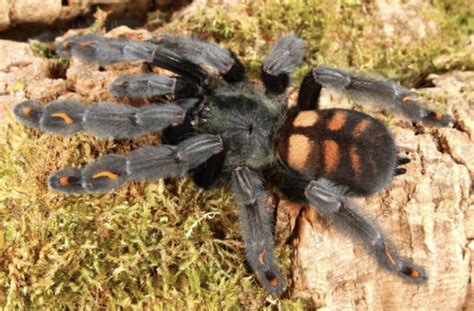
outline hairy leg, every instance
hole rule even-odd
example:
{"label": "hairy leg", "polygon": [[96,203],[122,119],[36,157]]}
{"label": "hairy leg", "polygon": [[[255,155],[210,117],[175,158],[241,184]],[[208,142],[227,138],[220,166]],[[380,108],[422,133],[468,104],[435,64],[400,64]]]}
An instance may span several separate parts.
{"label": "hairy leg", "polygon": [[278,40],[267,55],[262,67],[261,76],[267,90],[271,94],[280,94],[284,93],[289,84],[290,80],[289,74],[293,72],[302,62],[304,53],[304,45],[302,40],[293,35],[289,35]]}
{"label": "hairy leg", "polygon": [[219,136],[203,134],[188,139],[175,146],[163,145],[138,149],[126,156],[114,154],[107,155],[81,169],[77,168],[67,168],[56,172],[49,178],[49,186],[55,190],[67,193],[98,193],[107,192],[117,188],[126,182],[140,180],[151,180],[176,176],[183,176],[191,169],[198,166],[223,149],[223,142]]}
{"label": "hairy leg", "polygon": [[419,266],[404,258],[400,257],[391,242],[387,240],[381,230],[375,225],[368,222],[361,214],[356,211],[357,207],[345,196],[348,190],[347,186],[336,185],[327,179],[321,178],[315,181],[311,181],[305,189],[305,196],[312,207],[316,208],[319,213],[331,219],[339,227],[362,241],[368,250],[376,257],[379,264],[383,267],[397,274],[406,280],[413,283],[420,284],[425,283],[428,278],[426,273],[423,267]]}
{"label": "hairy leg", "polygon": [[243,79],[245,70],[239,59],[238,59],[234,53],[227,49],[222,48],[217,45],[189,37],[183,36],[177,36],[165,35],[158,38],[159,45],[179,55],[188,61],[202,65],[206,65],[216,69],[227,82],[237,82]]}
{"label": "hairy leg", "polygon": [[259,175],[246,167],[238,167],[233,170],[231,179],[232,189],[236,196],[237,200],[242,206],[239,215],[239,219],[242,232],[246,247],[247,260],[262,284],[270,293],[279,296],[285,291],[286,285],[275,262],[273,247],[273,236],[271,228],[271,222],[267,204],[265,202],[265,194]]}
{"label": "hairy leg", "polygon": [[215,82],[206,70],[198,65],[207,65],[217,70],[227,82],[234,82],[242,80],[244,73],[244,68],[236,56],[230,51],[213,44],[187,37],[181,37],[166,35],[161,37],[157,40],[152,40],[144,42],[120,39],[108,39],[95,35],[83,35],[73,37],[58,45],[57,50],[60,55],[67,57],[73,56],[86,61],[96,61],[102,65],[106,65],[124,61],[145,61],[178,74],[206,88],[212,88]]}
{"label": "hairy leg", "polygon": [[453,122],[452,117],[423,107],[422,101],[418,100],[415,93],[404,88],[394,82],[389,80],[372,78],[356,74],[352,74],[335,68],[320,66],[311,70],[304,79],[300,89],[298,103],[302,110],[317,108],[317,100],[322,87],[333,89],[356,100],[373,102],[382,106],[399,111],[407,117],[414,121],[423,121],[436,126],[451,126]]}
{"label": "hairy leg", "polygon": [[171,77],[155,74],[147,74],[143,75],[123,75],[113,81],[109,88],[110,93],[119,98],[128,97],[132,99],[151,98],[166,95],[174,95],[178,97],[199,97],[203,94],[203,90],[195,83],[189,80],[179,77]]}
{"label": "hairy leg", "polygon": [[31,100],[24,101],[16,106],[14,110],[15,115],[27,126],[41,129],[54,134],[70,135],[82,130],[86,130],[99,137],[132,138],[145,133],[158,132],[171,125],[180,124],[185,118],[186,110],[182,108],[186,104],[195,104],[198,99],[185,99],[165,104],[152,104],[137,108],[132,106],[118,104],[110,102],[100,102],[96,105],[87,107],[77,100],[68,99],[68,100],[55,101],[47,105]]}

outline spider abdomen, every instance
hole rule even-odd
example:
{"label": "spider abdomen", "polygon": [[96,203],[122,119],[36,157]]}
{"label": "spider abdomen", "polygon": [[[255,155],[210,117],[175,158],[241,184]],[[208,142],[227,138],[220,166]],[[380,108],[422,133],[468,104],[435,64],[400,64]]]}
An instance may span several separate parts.
{"label": "spider abdomen", "polygon": [[278,131],[276,147],[280,157],[288,167],[311,179],[324,177],[341,184],[349,185],[352,192],[361,195],[367,195],[375,192],[382,188],[391,178],[396,167],[396,148],[388,130],[380,121],[365,114],[350,110],[332,109],[317,111],[307,110],[288,117],[285,123]]}

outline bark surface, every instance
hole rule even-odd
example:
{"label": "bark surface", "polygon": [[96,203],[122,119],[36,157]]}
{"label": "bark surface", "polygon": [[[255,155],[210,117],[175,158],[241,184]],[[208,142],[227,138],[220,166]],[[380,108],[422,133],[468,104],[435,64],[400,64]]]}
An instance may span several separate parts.
{"label": "bark surface", "polygon": [[[375,261],[358,242],[333,227],[330,222],[317,214],[313,208],[295,205],[285,201],[280,202],[279,211],[280,224],[286,224],[294,231],[293,283],[292,296],[312,298],[317,306],[337,310],[349,308],[363,310],[422,309],[467,310],[473,310],[473,289],[472,285],[474,245],[474,198],[472,194],[472,179],[474,175],[474,110],[474,72],[453,72],[431,77],[435,87],[422,90],[425,94],[446,99],[446,111],[457,119],[455,127],[438,129],[413,124],[397,117],[391,129],[400,152],[411,159],[405,175],[396,177],[385,190],[370,198],[357,201],[371,220],[380,224],[386,234],[395,244],[403,255],[426,267],[429,274],[429,282],[424,286],[411,285],[394,275],[378,267]],[[350,108],[351,104],[335,95],[327,93],[323,101],[323,107],[332,106]]]}

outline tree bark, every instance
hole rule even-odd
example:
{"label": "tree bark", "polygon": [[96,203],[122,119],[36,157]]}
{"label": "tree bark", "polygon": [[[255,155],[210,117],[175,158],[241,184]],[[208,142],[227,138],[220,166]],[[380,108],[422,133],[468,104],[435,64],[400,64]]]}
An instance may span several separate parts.
{"label": "tree bark", "polygon": [[[457,122],[454,128],[433,129],[419,125],[414,127],[411,123],[397,118],[391,129],[400,152],[412,160],[406,167],[409,172],[395,178],[385,190],[372,197],[358,201],[368,217],[382,227],[387,237],[391,239],[403,255],[426,267],[429,274],[427,285],[412,285],[377,266],[375,261],[358,242],[333,227],[330,222],[317,214],[312,207],[300,206],[283,201],[279,205],[279,219],[294,230],[293,282],[291,293],[292,297],[304,297],[312,299],[318,307],[333,310],[349,309],[370,310],[414,309],[473,310],[473,289],[472,285],[474,248],[474,198],[472,194],[472,179],[474,175],[474,113],[473,109],[474,95],[474,72],[454,72],[433,77],[434,88],[423,90],[427,95],[447,97],[447,112],[455,116]],[[333,94],[325,97],[324,106],[351,107]]]}

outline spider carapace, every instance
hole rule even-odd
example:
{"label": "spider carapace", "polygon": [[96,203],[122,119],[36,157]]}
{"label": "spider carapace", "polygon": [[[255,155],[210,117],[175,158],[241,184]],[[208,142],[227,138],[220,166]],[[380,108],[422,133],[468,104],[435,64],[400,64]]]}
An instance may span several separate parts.
{"label": "spider carapace", "polygon": [[279,39],[268,53],[261,69],[263,87],[245,79],[244,67],[232,52],[219,46],[192,38],[166,35],[144,42],[121,39],[108,39],[95,35],[82,35],[67,39],[56,47],[60,55],[107,65],[124,61],[142,61],[172,71],[176,76],[168,76],[152,73],[136,76],[120,76],[108,88],[118,98],[146,98],[150,101],[165,96],[174,100],[136,107],[108,102],[87,106],[76,100],[59,100],[46,105],[34,100],[25,101],[15,107],[15,114],[25,125],[68,136],[84,129],[99,137],[133,138],[145,133],[162,132],[165,144],[135,150],[125,156],[113,154],[105,156],[82,168],[67,168],[56,172],[49,179],[50,188],[67,193],[108,192],[132,180],[153,180],[189,174],[198,185],[205,188],[229,185],[240,205],[239,219],[249,264],[264,287],[273,295],[280,295],[286,290],[286,283],[276,264],[273,250],[272,221],[266,198],[266,188],[273,185],[291,200],[307,204],[332,221],[337,226],[363,242],[381,266],[413,283],[420,284],[428,280],[424,268],[398,255],[396,249],[377,225],[368,221],[350,198],[354,196],[367,196],[381,189],[389,183],[392,177],[406,172],[400,165],[406,164],[410,159],[397,156],[397,150],[389,130],[377,119],[357,111],[338,109],[319,109],[318,102],[322,87],[350,96],[361,103],[370,101],[399,111],[412,120],[445,127],[452,123],[452,117],[424,108],[414,93],[389,80],[372,78],[325,66],[315,67],[302,80],[296,105],[289,109],[285,92],[290,83],[289,76],[303,60],[304,42],[292,35]]}

